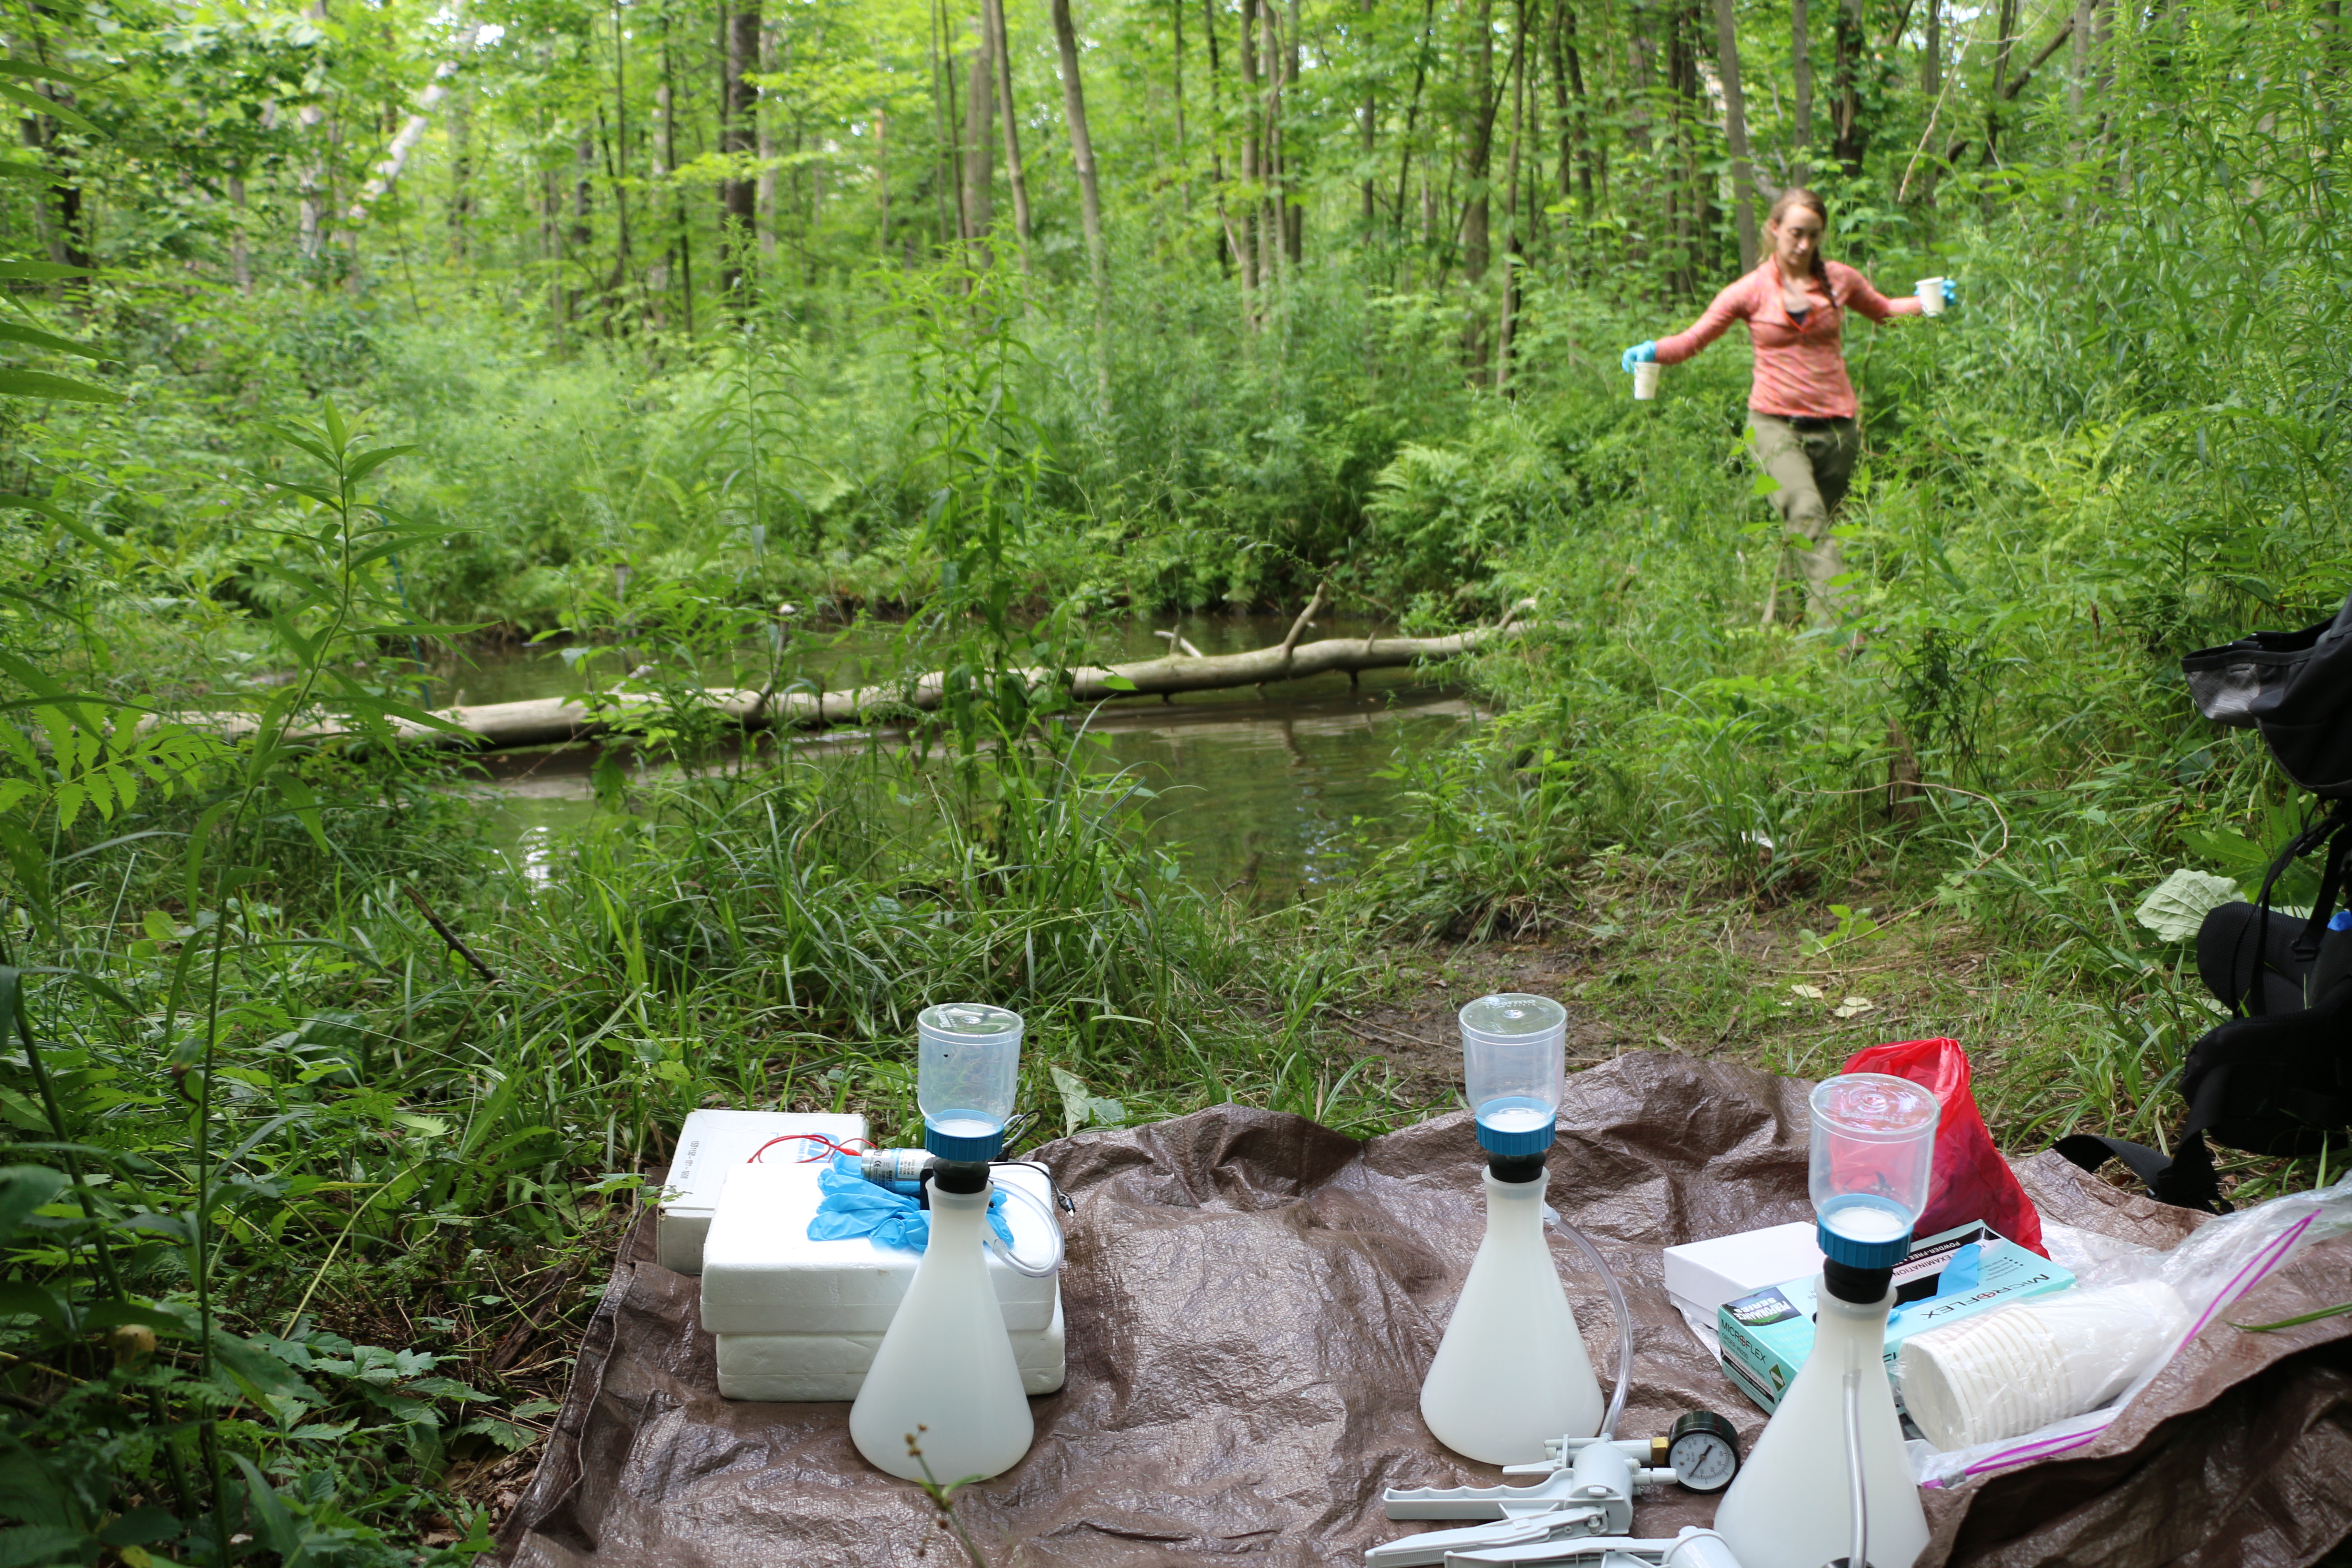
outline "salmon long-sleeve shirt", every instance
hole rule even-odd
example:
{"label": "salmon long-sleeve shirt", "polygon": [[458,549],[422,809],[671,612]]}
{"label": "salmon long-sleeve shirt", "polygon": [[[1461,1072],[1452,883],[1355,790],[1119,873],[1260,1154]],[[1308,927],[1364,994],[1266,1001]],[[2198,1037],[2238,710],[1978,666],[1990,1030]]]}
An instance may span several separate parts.
{"label": "salmon long-sleeve shirt", "polygon": [[1759,267],[1724,288],[1688,331],[1656,342],[1656,359],[1663,364],[1686,362],[1727,330],[1734,319],[1747,321],[1755,349],[1749,407],[1754,411],[1783,417],[1853,417],[1859,406],[1842,356],[1842,327],[1848,307],[1876,321],[1923,311],[1916,297],[1885,298],[1854,268],[1826,260],[1827,289],[1819,277],[1808,277],[1807,291],[1814,302],[1801,323],[1787,310],[1775,262],[1769,257]]}

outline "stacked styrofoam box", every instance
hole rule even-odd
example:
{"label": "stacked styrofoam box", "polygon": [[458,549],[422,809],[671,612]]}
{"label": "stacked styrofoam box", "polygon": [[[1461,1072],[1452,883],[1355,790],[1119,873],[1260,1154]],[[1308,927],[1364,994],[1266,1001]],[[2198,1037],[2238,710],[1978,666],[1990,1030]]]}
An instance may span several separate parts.
{"label": "stacked styrofoam box", "polygon": [[[816,1179],[822,1164],[800,1163],[800,1151],[782,1145],[757,1164],[745,1163],[762,1138],[751,1141],[724,1166],[698,1261],[702,1278],[701,1325],[717,1337],[719,1393],[729,1398],[767,1401],[830,1401],[854,1399],[919,1260],[919,1253],[880,1247],[867,1238],[813,1242],[806,1234],[822,1195]],[[1065,1381],[1064,1326],[1056,1277],[1032,1279],[1010,1268],[992,1249],[986,1264],[1028,1394],[1054,1393]],[[1053,1242],[1043,1215],[1017,1198],[1002,1205],[1015,1251],[1025,1259],[1046,1257]],[[1050,1206],[1052,1184],[1034,1167],[999,1166],[992,1174],[999,1186],[1022,1187]],[[863,1134],[862,1123],[847,1131],[794,1124],[766,1134],[818,1130],[841,1142]]]}

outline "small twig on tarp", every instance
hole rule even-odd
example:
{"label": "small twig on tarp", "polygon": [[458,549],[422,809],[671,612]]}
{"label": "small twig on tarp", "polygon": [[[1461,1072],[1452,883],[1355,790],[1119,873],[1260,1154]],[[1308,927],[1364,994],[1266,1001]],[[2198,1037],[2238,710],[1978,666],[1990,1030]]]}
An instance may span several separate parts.
{"label": "small twig on tarp", "polygon": [[457,936],[456,932],[438,917],[411,886],[402,882],[401,890],[449,948],[471,965],[488,984],[497,984],[499,976]]}

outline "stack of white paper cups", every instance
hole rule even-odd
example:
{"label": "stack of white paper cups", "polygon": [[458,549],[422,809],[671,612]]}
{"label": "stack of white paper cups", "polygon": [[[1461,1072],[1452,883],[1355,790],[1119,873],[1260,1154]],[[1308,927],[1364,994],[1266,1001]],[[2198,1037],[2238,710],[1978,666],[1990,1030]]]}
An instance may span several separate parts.
{"label": "stack of white paper cups", "polygon": [[1929,1442],[1944,1452],[2020,1436],[2054,1422],[2103,1406],[2175,1347],[2190,1317],[2177,1292],[2161,1282],[2145,1282],[2095,1290],[2073,1291],[2000,1310],[1908,1338],[1898,1356],[1898,1374],[1906,1408]]}

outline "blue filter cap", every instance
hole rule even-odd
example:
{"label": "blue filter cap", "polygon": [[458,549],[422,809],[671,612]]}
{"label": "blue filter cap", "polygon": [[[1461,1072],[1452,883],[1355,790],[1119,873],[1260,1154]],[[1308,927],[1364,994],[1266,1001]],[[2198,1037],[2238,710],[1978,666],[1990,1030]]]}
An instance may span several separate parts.
{"label": "blue filter cap", "polygon": [[1556,1113],[1550,1105],[1530,1097],[1511,1097],[1492,1100],[1479,1107],[1476,1115],[1477,1141],[1491,1155],[1518,1157],[1542,1153],[1555,1140]]}
{"label": "blue filter cap", "polygon": [[1890,1269],[1901,1263],[1910,1249],[1914,1215],[1901,1205],[1873,1194],[1843,1194],[1822,1205],[1818,1214],[1817,1242],[1825,1258],[1852,1268]]}
{"label": "blue filter cap", "polygon": [[1001,1154],[1003,1140],[1003,1124],[982,1117],[952,1113],[935,1119],[926,1119],[925,1148],[941,1161],[960,1163],[991,1162]]}

